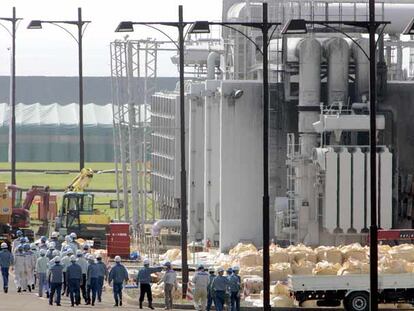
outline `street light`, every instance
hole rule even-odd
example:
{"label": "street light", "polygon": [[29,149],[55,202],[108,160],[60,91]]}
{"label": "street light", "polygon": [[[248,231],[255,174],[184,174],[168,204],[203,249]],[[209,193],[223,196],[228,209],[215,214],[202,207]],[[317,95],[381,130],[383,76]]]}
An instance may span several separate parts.
{"label": "street light", "polygon": [[[75,40],[78,45],[79,73],[79,147],[80,157],[79,161],[80,169],[81,171],[84,167],[85,162],[84,141],[84,136],[83,113],[84,98],[83,91],[83,51],[82,53],[83,45],[83,36],[87,26],[91,21],[82,21],[82,12],[81,8],[78,8],[78,20],[74,21],[47,20],[32,20],[29,24],[27,28],[30,29],[42,29],[42,24],[51,24],[56,26],[62,29],[66,32]],[[62,24],[67,25],[76,25],[78,30],[77,37],[64,27]]]}
{"label": "street light", "polygon": [[12,54],[11,67],[10,100],[9,104],[11,107],[11,121],[9,124],[9,160],[11,163],[11,184],[16,185],[16,82],[15,84],[16,78],[16,38],[17,22],[22,19],[16,17],[16,9],[17,8],[13,7],[12,16],[11,18],[4,17],[0,17],[0,21],[6,21],[12,23],[12,27],[11,31],[6,27],[0,23],[0,27],[4,28],[8,32],[12,39]]}
{"label": "street light", "polygon": [[[181,167],[181,198],[180,202],[181,214],[181,241],[182,263],[182,295],[184,299],[186,296],[188,284],[188,273],[187,250],[187,189],[186,178],[185,135],[185,109],[184,86],[184,29],[189,24],[183,21],[183,5],[178,6],[179,22],[138,22],[124,21],[119,24],[115,31],[118,32],[130,32],[134,31],[134,25],[143,25],[149,27],[158,31],[164,35],[176,46],[179,51],[179,73],[180,95],[180,135]],[[178,44],[166,33],[153,25],[170,26],[178,29],[179,37]]]}
{"label": "street light", "polygon": [[[264,289],[263,302],[264,310],[271,310],[270,301],[270,271],[269,246],[270,242],[269,217],[270,210],[269,201],[269,189],[268,166],[268,140],[269,98],[268,63],[269,30],[273,27],[275,27],[269,38],[271,39],[274,32],[281,23],[268,22],[268,5],[265,1],[262,5],[262,22],[218,22],[198,21],[193,24],[189,32],[199,34],[210,32],[210,25],[219,25],[234,30],[251,42],[262,55],[263,79],[263,204],[262,208],[263,234],[263,279]],[[244,26],[254,28],[261,30],[263,39],[263,46],[261,47],[253,40],[241,31],[232,26]]]}
{"label": "street light", "polygon": [[[378,231],[377,218],[377,183],[376,160],[376,151],[377,147],[376,140],[376,52],[376,42],[375,37],[377,29],[380,25],[384,25],[381,31],[380,36],[381,36],[386,26],[390,22],[375,22],[375,1],[369,0],[369,21],[306,21],[302,19],[291,20],[286,23],[282,30],[282,34],[307,34],[307,24],[316,25],[320,25],[341,33],[354,42],[362,51],[369,61],[370,65],[369,83],[370,85],[370,195],[371,203],[370,207],[371,221],[369,230],[370,238],[370,310],[378,310],[378,240],[377,235]],[[344,25],[365,28],[369,33],[369,54],[350,36],[343,31],[332,26],[330,25]],[[412,31],[413,21],[409,30]]]}

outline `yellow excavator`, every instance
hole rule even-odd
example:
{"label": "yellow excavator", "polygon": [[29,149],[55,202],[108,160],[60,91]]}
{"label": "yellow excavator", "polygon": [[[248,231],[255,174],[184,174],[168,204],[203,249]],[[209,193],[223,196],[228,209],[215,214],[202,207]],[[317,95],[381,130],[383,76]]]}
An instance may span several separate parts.
{"label": "yellow excavator", "polygon": [[95,248],[102,248],[106,246],[106,236],[109,224],[111,220],[109,216],[101,213],[96,209],[94,209],[94,194],[85,191],[93,178],[94,170],[87,168],[83,168],[67,187],[63,196],[62,204],[56,220],[56,230],[62,235],[66,235],[73,232],[77,234],[78,237],[87,240],[93,240]]}

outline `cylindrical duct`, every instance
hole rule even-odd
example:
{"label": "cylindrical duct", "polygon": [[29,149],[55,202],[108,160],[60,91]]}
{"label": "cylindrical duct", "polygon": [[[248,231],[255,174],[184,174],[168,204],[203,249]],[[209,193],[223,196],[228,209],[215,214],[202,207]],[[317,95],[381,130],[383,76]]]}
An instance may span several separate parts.
{"label": "cylindrical duct", "polygon": [[207,79],[210,80],[214,80],[215,78],[215,67],[219,65],[220,55],[216,52],[213,51],[209,53],[207,60]]}
{"label": "cylindrical duct", "polygon": [[319,120],[320,92],[320,88],[321,84],[320,79],[321,51],[321,45],[316,39],[308,37],[300,41],[297,47],[297,51],[299,60],[299,101],[298,130],[301,135],[302,147],[302,153],[310,155],[313,147],[315,147],[316,136],[314,135],[315,131],[313,127],[313,123]]}
{"label": "cylindrical duct", "polygon": [[368,56],[369,52],[369,39],[362,38],[355,41],[360,45],[353,43],[352,48],[353,56],[355,64],[355,101],[359,102],[363,102],[363,96],[367,101],[369,98],[369,60],[360,48],[362,48]]}
{"label": "cylindrical duct", "polygon": [[329,39],[325,43],[325,47],[326,57],[328,61],[328,79],[327,83],[328,93],[328,105],[343,103],[341,104],[346,106],[348,99],[348,84],[349,62],[350,51],[349,46],[345,39],[337,37]]}

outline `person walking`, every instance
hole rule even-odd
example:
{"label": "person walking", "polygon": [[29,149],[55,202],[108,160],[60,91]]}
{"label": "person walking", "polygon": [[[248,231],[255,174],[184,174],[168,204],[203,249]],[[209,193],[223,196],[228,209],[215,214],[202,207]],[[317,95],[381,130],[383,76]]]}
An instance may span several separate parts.
{"label": "person walking", "polygon": [[240,311],[240,298],[241,280],[239,276],[238,275],[239,268],[240,267],[236,266],[232,268],[233,273],[232,274],[228,276],[229,285],[230,299],[230,310],[233,311]]}
{"label": "person walking", "polygon": [[225,300],[226,292],[228,288],[229,284],[228,278],[224,276],[224,269],[220,266],[217,270],[218,274],[214,279],[212,285],[212,287],[214,291],[214,295],[215,299],[214,301],[216,308],[217,311],[223,311]]}
{"label": "person walking", "polygon": [[1,248],[0,253],[0,265],[3,281],[3,289],[4,293],[8,293],[9,275],[9,270],[11,265],[12,267],[14,260],[12,253],[9,251],[7,243],[2,242],[0,248]]}
{"label": "person walking", "polygon": [[16,236],[17,236],[15,240],[13,240],[12,245],[12,253],[16,253],[17,251],[18,246],[22,243],[22,238],[24,238],[23,233],[21,230],[17,230],[16,232]]}
{"label": "person walking", "polygon": [[122,306],[122,295],[123,283],[128,281],[129,280],[128,273],[127,269],[121,263],[121,257],[119,256],[115,256],[114,261],[115,259],[115,264],[111,269],[109,274],[109,278],[108,280],[109,284],[113,283],[113,291],[115,303],[114,305],[115,307]]}
{"label": "person walking", "polygon": [[207,297],[208,293],[209,275],[204,269],[204,265],[199,265],[197,269],[197,271],[194,275],[192,279],[192,283],[194,284],[194,302],[195,310],[201,311],[205,311],[206,307]]}
{"label": "person walking", "polygon": [[[24,252],[24,264],[25,272],[27,279],[27,289],[28,289],[30,293],[31,291],[34,286],[34,279],[35,263],[33,259],[33,254],[30,248],[30,244],[26,242],[23,246]],[[25,291],[26,288],[24,286],[23,290]]]}
{"label": "person walking", "polygon": [[63,276],[64,280],[63,285],[62,295],[64,295],[68,296],[69,292],[67,285],[68,284],[67,280],[66,271],[67,273],[67,268],[71,263],[70,259],[73,254],[72,248],[68,247],[64,249],[63,248],[62,254],[63,256],[61,260],[61,263],[63,267]]}
{"label": "person walking", "polygon": [[71,264],[67,267],[66,272],[67,287],[69,292],[71,304],[72,308],[76,304],[77,307],[80,303],[80,289],[82,278],[82,269],[78,263],[77,265],[77,259],[73,254],[70,258],[70,260]]}
{"label": "person walking", "polygon": [[216,277],[214,268],[213,268],[209,270],[209,278],[208,289],[207,306],[206,310],[209,311],[211,310],[212,305],[214,301],[214,291],[212,285],[213,281],[215,278]]}
{"label": "person walking", "polygon": [[91,304],[93,307],[95,304],[97,294],[98,284],[98,280],[99,268],[95,262],[95,256],[90,254],[88,258],[88,263],[89,263],[87,272],[88,294],[88,303],[86,304]]}
{"label": "person walking", "polygon": [[46,256],[46,250],[41,248],[40,253],[39,251],[40,256],[37,260],[36,265],[36,269],[38,284],[38,296],[41,297],[43,296],[43,291],[46,290],[47,296],[48,297],[49,297],[47,277],[49,260]]}
{"label": "person walking", "polygon": [[17,245],[17,250],[15,256],[15,262],[14,266],[15,272],[15,283],[17,290],[19,294],[22,290],[22,288],[26,289],[27,285],[27,278],[25,266],[25,256],[23,246],[21,243],[18,247]]}
{"label": "person walking", "polygon": [[53,305],[53,300],[55,292],[56,294],[56,306],[60,306],[62,284],[63,280],[63,267],[60,263],[61,259],[57,255],[54,259],[54,265],[50,268],[49,273],[49,277],[48,277],[50,285],[49,305]]}
{"label": "person walking", "polygon": [[142,309],[142,307],[145,296],[146,293],[148,301],[148,306],[150,309],[154,309],[152,303],[151,279],[151,274],[153,273],[160,272],[162,271],[162,267],[150,267],[149,264],[149,260],[145,258],[143,262],[144,266],[144,267],[140,269],[137,275],[136,282],[138,287],[139,286],[140,287],[139,308]]}
{"label": "person walking", "polygon": [[164,282],[164,288],[165,306],[165,310],[172,310],[173,306],[173,289],[178,287],[177,286],[177,277],[176,272],[172,269],[170,261],[165,263],[166,271],[162,278],[158,283]]}
{"label": "person walking", "polygon": [[88,302],[87,295],[87,282],[86,278],[87,274],[88,264],[87,260],[85,259],[81,250],[77,250],[76,253],[77,258],[77,262],[80,266],[82,270],[81,292],[83,298],[86,304]]}
{"label": "person walking", "polygon": [[105,278],[106,280],[108,276],[108,272],[106,264],[102,261],[102,255],[98,254],[96,257],[97,261],[98,273],[98,279],[97,290],[98,302],[101,302],[102,300],[102,293],[104,282]]}

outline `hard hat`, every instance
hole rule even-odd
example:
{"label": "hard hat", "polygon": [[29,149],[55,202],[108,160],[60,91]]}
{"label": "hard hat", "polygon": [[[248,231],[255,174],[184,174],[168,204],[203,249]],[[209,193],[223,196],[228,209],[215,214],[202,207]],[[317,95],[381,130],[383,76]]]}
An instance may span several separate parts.
{"label": "hard hat", "polygon": [[119,256],[115,256],[114,260],[116,261],[114,262],[121,262],[121,257]]}
{"label": "hard hat", "polygon": [[40,256],[45,256],[46,254],[46,250],[42,249],[40,251]]}
{"label": "hard hat", "polygon": [[83,248],[84,250],[88,250],[89,249],[89,245],[85,243],[84,245],[83,243]]}
{"label": "hard hat", "polygon": [[20,237],[19,239],[20,243],[25,243],[25,237]]}
{"label": "hard hat", "polygon": [[77,239],[77,237],[76,233],[72,232],[71,234],[70,232],[70,237],[73,239]]}
{"label": "hard hat", "polygon": [[55,231],[53,233],[52,231],[51,237],[53,238],[57,238],[59,235],[59,233]]}
{"label": "hard hat", "polygon": [[95,256],[91,254],[88,256],[88,260],[93,261],[95,260]]}
{"label": "hard hat", "polygon": [[17,230],[16,233],[17,236],[20,237],[24,234],[23,233],[21,230]]}
{"label": "hard hat", "polygon": [[31,250],[30,249],[30,244],[26,243],[22,245],[24,246],[23,247],[25,251]]}
{"label": "hard hat", "polygon": [[29,239],[26,237],[24,237],[24,242],[27,243],[29,242]]}
{"label": "hard hat", "polygon": [[23,246],[21,243],[19,246],[18,244],[17,250],[19,251],[23,251]]}
{"label": "hard hat", "polygon": [[218,267],[217,270],[218,274],[220,272],[224,272],[224,268],[222,267]]}
{"label": "hard hat", "polygon": [[48,246],[48,248],[54,250],[55,248],[55,243],[54,242],[50,242]]}
{"label": "hard hat", "polygon": [[71,263],[72,262],[76,262],[77,259],[73,254],[70,258]]}
{"label": "hard hat", "polygon": [[68,248],[66,252],[68,256],[69,255],[73,255],[74,253],[72,249],[70,248]]}
{"label": "hard hat", "polygon": [[171,267],[171,263],[168,261],[164,263],[164,266],[169,267]]}
{"label": "hard hat", "polygon": [[241,268],[237,265],[233,267],[232,270],[235,271],[239,271],[240,269]]}
{"label": "hard hat", "polygon": [[228,274],[229,272],[229,274],[233,273],[233,271],[231,267],[226,270]]}
{"label": "hard hat", "polygon": [[204,270],[204,266],[201,264],[199,264],[197,268],[197,270]]}
{"label": "hard hat", "polygon": [[102,258],[102,256],[99,252],[96,256],[96,257],[97,260],[101,260]]}
{"label": "hard hat", "polygon": [[8,248],[8,247],[7,243],[3,242],[2,244],[1,242],[1,248],[3,249]]}
{"label": "hard hat", "polygon": [[59,256],[60,252],[57,250],[53,250],[52,255],[55,256]]}
{"label": "hard hat", "polygon": [[47,241],[47,237],[45,236],[43,236],[40,238],[41,242],[45,243]]}
{"label": "hard hat", "polygon": [[143,264],[145,265],[149,265],[150,263],[148,259],[144,259]]}
{"label": "hard hat", "polygon": [[30,245],[30,249],[35,250],[37,249],[37,247],[35,243],[31,243]]}
{"label": "hard hat", "polygon": [[53,261],[56,263],[60,263],[61,260],[59,256],[57,256],[53,258]]}
{"label": "hard hat", "polygon": [[83,255],[82,251],[81,250],[77,250],[76,252],[76,256],[78,257],[82,257]]}
{"label": "hard hat", "polygon": [[72,242],[72,239],[70,235],[66,235],[65,238],[65,240],[67,243]]}

